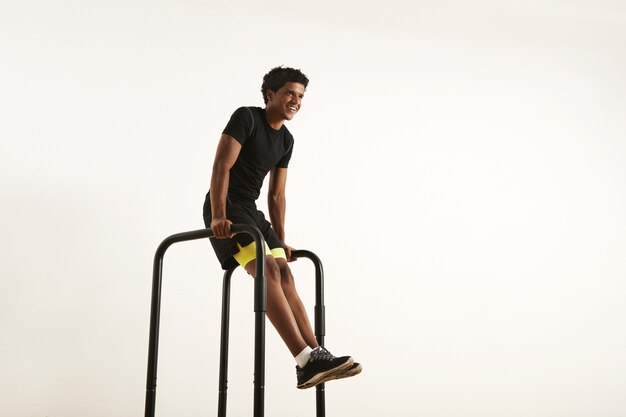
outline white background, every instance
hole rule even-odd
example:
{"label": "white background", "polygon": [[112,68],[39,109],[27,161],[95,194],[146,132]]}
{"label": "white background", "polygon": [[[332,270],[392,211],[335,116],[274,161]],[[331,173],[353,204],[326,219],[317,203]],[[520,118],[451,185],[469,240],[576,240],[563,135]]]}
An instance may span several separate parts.
{"label": "white background", "polygon": [[[302,69],[311,80],[301,112],[288,125],[297,140],[288,180],[287,238],[291,246],[313,250],[323,259],[326,272],[327,345],[335,354],[350,354],[365,366],[361,376],[327,384],[328,416],[527,417],[626,416],[626,119],[626,5],[616,0],[457,1],[313,2],[169,0],[47,1],[1,1],[0,6],[0,415],[10,417],[122,417],[143,415],[152,257],[159,242],[172,233],[203,228],[201,210],[217,140],[232,111],[242,105],[262,105],[261,78],[271,68],[281,64]],[[207,240],[173,246],[166,256],[157,410],[159,416],[211,415],[216,412],[221,272]],[[239,271],[234,279],[229,403],[231,415],[251,415],[253,340],[252,280]],[[293,358],[268,324],[266,414],[272,416],[314,416],[314,392],[296,390]],[[293,265],[306,305],[313,306],[313,269],[302,259]]]}

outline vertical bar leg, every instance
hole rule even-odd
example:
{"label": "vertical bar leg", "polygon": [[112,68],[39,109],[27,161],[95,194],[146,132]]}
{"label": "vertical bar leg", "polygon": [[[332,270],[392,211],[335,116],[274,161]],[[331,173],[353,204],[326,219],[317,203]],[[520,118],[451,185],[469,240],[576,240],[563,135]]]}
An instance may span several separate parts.
{"label": "vertical bar leg", "polygon": [[225,272],[223,280],[222,307],[221,328],[220,351],[219,384],[218,413],[218,417],[226,417],[227,397],[227,390],[228,362],[229,340],[230,293],[230,287],[231,279],[234,269],[230,269]]}
{"label": "vertical bar leg", "polygon": [[[320,258],[315,254],[307,250],[294,250],[291,255],[297,258],[303,257],[309,259],[313,262],[315,269],[315,289],[316,287],[315,316],[314,320],[316,340],[320,346],[324,346],[325,326],[324,284],[324,276],[323,267]],[[325,417],[325,384],[320,384],[316,386],[316,417]]]}
{"label": "vertical bar leg", "polygon": [[157,250],[154,258],[150,321],[148,361],[148,366],[146,388],[145,413],[145,417],[154,417],[155,413],[157,371],[160,312],[161,296],[162,272],[163,256],[169,244],[164,242]]}
{"label": "vertical bar leg", "polygon": [[267,300],[267,287],[265,273],[265,246],[262,234],[257,231],[254,236],[257,243],[256,248],[256,275],[254,286],[255,335],[254,387],[253,412],[253,417],[264,417],[264,395],[265,373],[265,323]]}
{"label": "vertical bar leg", "polygon": [[[315,322],[315,336],[320,346],[324,346],[325,328],[325,316],[324,293],[324,275],[321,260],[315,255],[311,257],[311,259],[315,265],[316,277],[316,289]],[[316,417],[325,417],[325,384],[319,384],[316,388]]]}

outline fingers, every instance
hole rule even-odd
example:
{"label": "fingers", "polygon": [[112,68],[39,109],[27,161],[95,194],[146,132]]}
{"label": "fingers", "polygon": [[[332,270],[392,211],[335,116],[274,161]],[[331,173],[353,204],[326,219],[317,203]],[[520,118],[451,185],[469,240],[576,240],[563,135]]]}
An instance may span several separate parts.
{"label": "fingers", "polygon": [[215,219],[211,224],[211,228],[215,237],[219,239],[232,238],[234,234],[231,229],[232,222],[226,219]]}
{"label": "fingers", "polygon": [[297,260],[297,258],[292,257],[292,251],[295,250],[291,247],[290,246],[284,245],[284,248],[287,259],[288,262],[292,262]]}
{"label": "fingers", "polygon": [[235,235],[232,232],[231,227],[232,223],[229,221],[227,220],[223,223],[222,238],[231,238]]}

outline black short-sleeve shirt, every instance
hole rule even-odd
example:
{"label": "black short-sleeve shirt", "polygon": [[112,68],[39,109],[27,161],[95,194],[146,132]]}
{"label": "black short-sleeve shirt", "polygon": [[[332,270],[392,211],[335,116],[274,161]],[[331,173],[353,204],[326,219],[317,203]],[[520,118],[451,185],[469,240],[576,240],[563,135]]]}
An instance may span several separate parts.
{"label": "black short-sleeve shirt", "polygon": [[228,194],[229,198],[237,200],[254,201],[259,197],[263,181],[268,172],[274,167],[287,168],[292,154],[294,140],[292,135],[284,125],[278,130],[273,129],[266,121],[264,109],[259,107],[241,107],[234,112],[223,132],[238,141],[242,146],[239,156],[230,171],[230,176]]}

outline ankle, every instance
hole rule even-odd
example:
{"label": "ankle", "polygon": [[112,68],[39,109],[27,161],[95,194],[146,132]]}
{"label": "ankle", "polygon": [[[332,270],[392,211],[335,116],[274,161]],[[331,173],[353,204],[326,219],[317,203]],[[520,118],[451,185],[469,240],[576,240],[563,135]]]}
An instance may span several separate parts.
{"label": "ankle", "polygon": [[306,346],[299,354],[295,356],[295,360],[297,364],[300,368],[303,368],[308,362],[310,358],[311,354],[311,352],[314,350],[310,348],[312,347]]}

